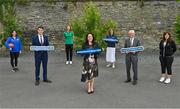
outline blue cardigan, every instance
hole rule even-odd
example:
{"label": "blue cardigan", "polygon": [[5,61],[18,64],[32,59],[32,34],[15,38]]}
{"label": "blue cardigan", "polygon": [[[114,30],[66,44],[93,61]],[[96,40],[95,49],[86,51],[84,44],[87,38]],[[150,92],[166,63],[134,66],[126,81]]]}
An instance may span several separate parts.
{"label": "blue cardigan", "polygon": [[[107,42],[106,40],[107,46],[108,47],[115,47],[115,44],[119,42]],[[117,37],[113,35],[112,36],[108,35],[107,37],[106,35],[106,38],[115,39],[117,39]]]}
{"label": "blue cardigan", "polygon": [[19,36],[18,37],[17,35],[15,40],[12,36],[10,36],[5,43],[5,46],[9,49],[10,49],[9,44],[9,43],[13,43],[14,45],[14,47],[9,51],[12,52],[20,52],[22,49],[22,45],[21,40]]}

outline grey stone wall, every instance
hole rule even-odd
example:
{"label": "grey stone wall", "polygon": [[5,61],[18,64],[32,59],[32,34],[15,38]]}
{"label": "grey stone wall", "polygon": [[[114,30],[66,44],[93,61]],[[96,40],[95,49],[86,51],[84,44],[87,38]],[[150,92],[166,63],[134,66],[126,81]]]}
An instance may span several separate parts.
{"label": "grey stone wall", "polygon": [[[137,33],[137,36],[145,47],[151,49],[157,49],[160,38],[164,31],[173,31],[173,24],[175,21],[176,16],[180,11],[180,3],[172,0],[166,1],[155,0],[151,1],[145,1],[143,7],[140,6],[140,2],[136,1],[122,0],[124,1],[120,1],[110,2],[105,2],[101,1],[95,2],[101,11],[103,20],[108,20],[106,19],[111,18],[118,22],[118,27],[116,32],[120,39],[119,47],[123,46],[123,41],[125,36],[126,36],[129,29],[135,29]],[[50,4],[43,2],[31,2],[27,5],[16,5],[16,11],[18,18],[19,24],[23,26],[26,31],[25,34],[26,37],[30,37],[38,25],[44,25],[47,34],[51,37],[52,35],[55,36],[54,42],[59,43],[63,43],[63,36],[62,34],[71,18],[82,15],[83,7],[87,2],[77,2],[76,4],[64,2],[57,2],[54,4]],[[58,44],[61,45],[63,44]]]}

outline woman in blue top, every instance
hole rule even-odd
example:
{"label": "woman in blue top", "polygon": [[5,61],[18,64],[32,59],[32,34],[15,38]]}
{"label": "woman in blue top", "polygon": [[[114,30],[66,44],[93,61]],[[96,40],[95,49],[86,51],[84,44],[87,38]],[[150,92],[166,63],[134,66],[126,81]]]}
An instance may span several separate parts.
{"label": "woman in blue top", "polygon": [[[110,67],[115,68],[115,53],[116,47],[115,49],[115,44],[119,42],[117,41],[118,42],[112,41],[106,41],[107,45],[106,54],[106,60],[108,64],[107,63],[107,67]],[[109,29],[109,35],[106,36],[106,39],[113,39],[117,40],[117,38],[114,34],[114,30],[113,29]]]}
{"label": "woman in blue top", "polygon": [[[17,66],[18,66],[18,60],[19,54],[20,54],[22,49],[22,45],[20,37],[17,35],[16,31],[12,31],[11,35],[7,40],[5,43],[5,45],[10,51],[10,62],[12,67],[12,71],[15,72],[19,70]],[[14,61],[15,59],[15,63]]]}

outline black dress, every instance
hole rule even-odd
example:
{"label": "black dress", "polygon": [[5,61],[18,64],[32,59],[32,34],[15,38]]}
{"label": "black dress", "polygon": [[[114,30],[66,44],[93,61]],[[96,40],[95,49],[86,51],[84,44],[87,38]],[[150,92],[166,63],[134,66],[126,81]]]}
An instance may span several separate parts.
{"label": "black dress", "polygon": [[[85,82],[92,79],[96,77],[98,77],[98,70],[97,55],[99,54],[95,53],[97,54],[88,54],[84,55],[83,67],[81,79],[81,82]],[[95,48],[99,48],[97,43],[94,43],[94,44],[90,46],[91,45],[85,44],[83,44],[82,49]]]}

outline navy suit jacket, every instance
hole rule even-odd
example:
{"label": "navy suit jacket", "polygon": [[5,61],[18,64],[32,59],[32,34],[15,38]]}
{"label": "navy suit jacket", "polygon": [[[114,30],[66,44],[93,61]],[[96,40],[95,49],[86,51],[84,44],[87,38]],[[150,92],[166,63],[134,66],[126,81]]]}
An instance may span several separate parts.
{"label": "navy suit jacket", "polygon": [[[48,37],[45,35],[43,35],[44,39],[44,41],[43,45],[41,45],[41,43],[39,41],[38,35],[36,35],[32,37],[32,46],[50,46],[49,45]],[[35,56],[36,54],[47,53],[47,51],[35,51]]]}

